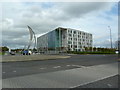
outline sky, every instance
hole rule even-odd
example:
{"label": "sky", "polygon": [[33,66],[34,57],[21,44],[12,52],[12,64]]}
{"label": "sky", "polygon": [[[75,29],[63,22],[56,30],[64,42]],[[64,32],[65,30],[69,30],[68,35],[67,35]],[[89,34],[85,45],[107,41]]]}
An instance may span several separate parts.
{"label": "sky", "polygon": [[108,27],[109,26],[110,26],[112,33],[112,35],[113,47],[116,40],[117,42],[118,36],[118,3],[116,2],[2,2],[1,4],[2,16],[1,14],[2,18],[0,21],[0,26],[2,34],[2,46],[7,46],[11,48],[24,48],[24,46],[28,44],[29,40],[29,32],[27,26],[28,25],[32,28],[36,35],[38,37],[43,34],[55,29],[55,28],[60,27],[71,28],[76,29],[82,31],[88,32],[92,34],[93,34],[93,46],[98,47],[110,47],[110,31]]}

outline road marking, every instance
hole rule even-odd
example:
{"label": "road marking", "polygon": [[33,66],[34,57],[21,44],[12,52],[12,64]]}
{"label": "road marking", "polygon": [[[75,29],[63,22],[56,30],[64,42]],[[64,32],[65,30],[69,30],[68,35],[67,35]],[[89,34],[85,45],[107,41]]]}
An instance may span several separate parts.
{"label": "road marking", "polygon": [[82,67],[79,65],[71,65],[77,67]]}
{"label": "road marking", "polygon": [[82,66],[80,67],[83,68],[88,68],[90,67]]}
{"label": "road marking", "polygon": [[77,65],[71,65],[73,66],[83,68],[87,68],[85,66]]}
{"label": "road marking", "polygon": [[1,73],[5,73],[7,72],[3,72]]}
{"label": "road marking", "polygon": [[94,80],[90,82],[82,83],[82,84],[71,87],[69,88],[74,88],[78,87],[92,83],[102,80],[112,77],[117,75],[119,74],[115,74],[108,76],[98,79]]}
{"label": "road marking", "polygon": [[110,87],[113,85],[110,84],[106,84]]}
{"label": "road marking", "polygon": [[39,68],[42,69],[47,69],[45,68]]}
{"label": "road marking", "polygon": [[60,68],[62,66],[54,66],[56,67],[52,67],[55,68]]}
{"label": "road marking", "polygon": [[68,66],[72,66],[70,65],[65,65]]}
{"label": "road marking", "polygon": [[12,71],[15,72],[17,71]]}

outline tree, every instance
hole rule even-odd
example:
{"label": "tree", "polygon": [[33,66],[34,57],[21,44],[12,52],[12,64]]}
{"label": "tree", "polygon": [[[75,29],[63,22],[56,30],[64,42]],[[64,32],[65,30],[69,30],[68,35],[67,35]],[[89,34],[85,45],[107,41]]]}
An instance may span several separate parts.
{"label": "tree", "polygon": [[86,52],[87,51],[89,50],[88,47],[84,47]]}
{"label": "tree", "polygon": [[93,51],[96,51],[97,48],[95,47],[94,46]]}
{"label": "tree", "polygon": [[89,50],[92,51],[92,47],[89,47]]}
{"label": "tree", "polygon": [[2,48],[2,52],[8,51],[9,49],[9,48],[5,46],[3,47]]}

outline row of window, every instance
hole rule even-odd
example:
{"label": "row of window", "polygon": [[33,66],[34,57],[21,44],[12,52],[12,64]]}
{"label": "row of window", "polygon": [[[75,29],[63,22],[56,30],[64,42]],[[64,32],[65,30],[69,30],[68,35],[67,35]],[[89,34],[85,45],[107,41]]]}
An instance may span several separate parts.
{"label": "row of window", "polygon": [[[84,36],[86,35],[77,35],[73,34],[73,37],[84,38],[89,39],[87,38],[92,38],[92,36],[88,35]],[[68,34],[69,37],[72,37],[72,34]]]}
{"label": "row of window", "polygon": [[92,42],[92,40],[85,39],[81,39],[73,38],[69,38],[69,41],[73,41],[71,40],[77,41],[77,40],[81,42],[81,41],[85,42],[84,41],[88,42]]}
{"label": "row of window", "polygon": [[92,34],[87,33],[79,31],[69,30],[68,31],[69,35],[70,34],[74,33],[72,34],[75,34],[82,35],[80,34],[84,35],[88,35],[92,36]]}
{"label": "row of window", "polygon": [[[91,45],[91,43],[85,42],[87,43],[79,42],[78,41],[78,45]],[[71,44],[73,43],[70,41],[68,41],[69,46]],[[77,45],[77,42],[73,42],[74,45]]]}
{"label": "row of window", "polygon": [[68,48],[82,48],[86,47],[90,47],[92,46],[87,46],[83,45],[79,46],[75,45],[68,45]]}

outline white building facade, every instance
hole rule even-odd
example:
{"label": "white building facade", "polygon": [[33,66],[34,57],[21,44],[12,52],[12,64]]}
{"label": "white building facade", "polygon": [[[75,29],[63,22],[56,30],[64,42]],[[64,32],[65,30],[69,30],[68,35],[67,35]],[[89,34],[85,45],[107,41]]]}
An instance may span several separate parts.
{"label": "white building facade", "polygon": [[47,33],[47,34],[41,36],[37,38],[37,49],[40,50],[53,50],[68,51],[85,51],[85,48],[89,48],[92,47],[93,42],[93,38],[91,33],[89,33],[73,29],[68,28],[64,28],[60,27],[52,31]]}

